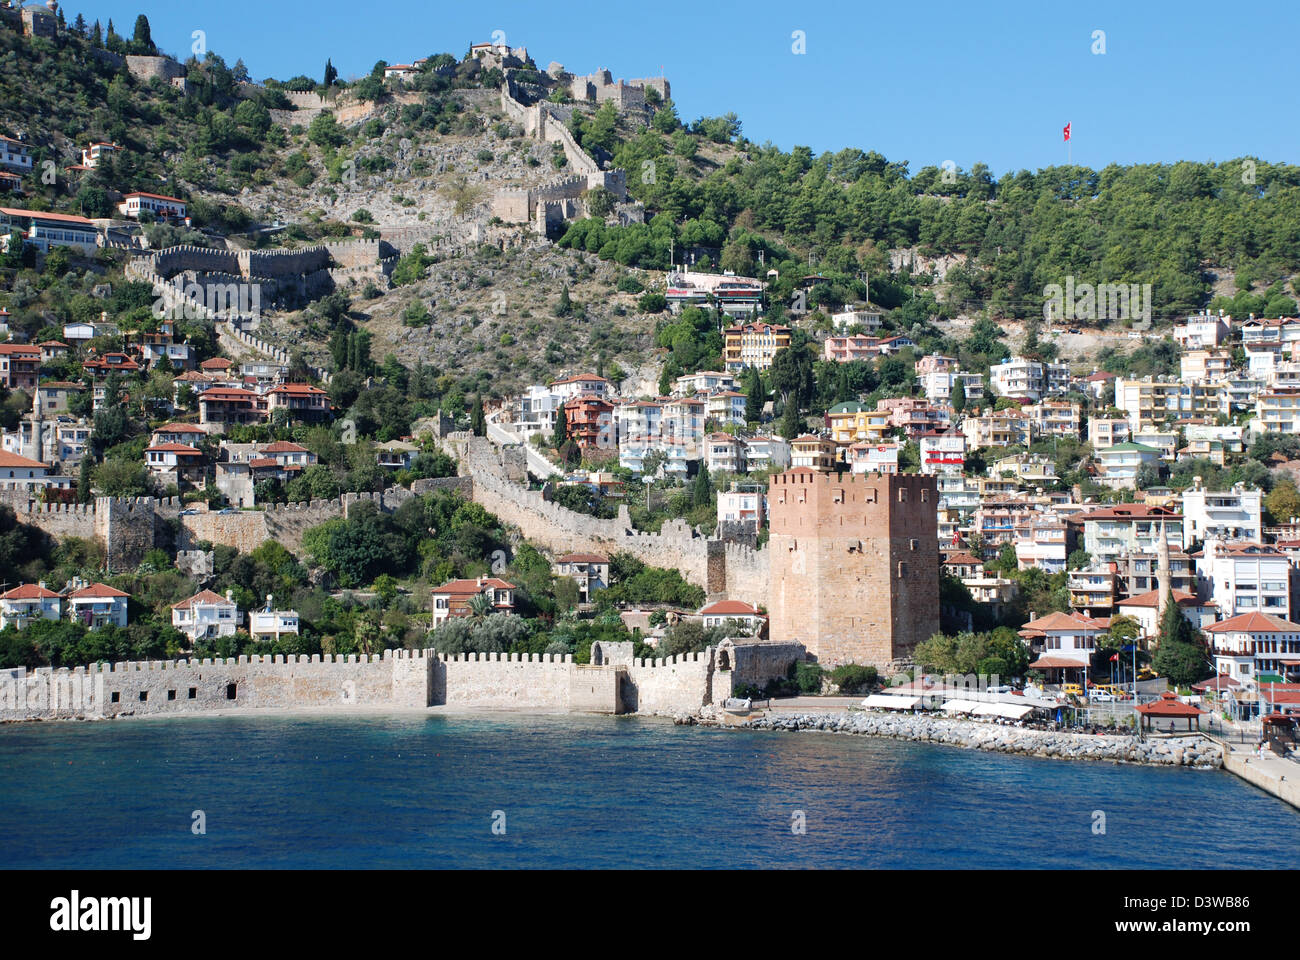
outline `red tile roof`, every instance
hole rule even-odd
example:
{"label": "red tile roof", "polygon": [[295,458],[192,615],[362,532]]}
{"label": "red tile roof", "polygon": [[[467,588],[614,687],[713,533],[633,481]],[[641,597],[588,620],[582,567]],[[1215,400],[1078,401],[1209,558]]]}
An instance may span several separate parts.
{"label": "red tile roof", "polygon": [[762,616],[761,611],[746,602],[731,600],[717,602],[701,609],[700,615],[709,616]]}
{"label": "red tile roof", "polygon": [[47,465],[39,461],[34,460],[6,451],[0,451],[0,467],[9,468],[35,468],[48,469]]}
{"label": "red tile roof", "polygon": [[81,598],[96,598],[129,597],[129,594],[98,582],[69,594],[70,599]]}
{"label": "red tile roof", "polygon": [[171,609],[188,609],[195,604],[233,604],[233,601],[229,601],[224,597],[210,590],[206,589],[179,603],[173,605]]}
{"label": "red tile roof", "polygon": [[450,581],[432,590],[432,594],[454,594],[473,595],[481,592],[487,587],[498,589],[515,590],[515,586],[497,578],[486,578],[483,582],[473,579],[458,579]]}
{"label": "red tile roof", "polygon": [[60,595],[37,584],[24,584],[0,595],[0,600],[23,600],[56,598]]}
{"label": "red tile roof", "polygon": [[1300,632],[1300,625],[1280,618],[1256,612],[1248,612],[1205,626],[1203,630],[1210,633],[1222,633],[1237,632],[1262,633]]}

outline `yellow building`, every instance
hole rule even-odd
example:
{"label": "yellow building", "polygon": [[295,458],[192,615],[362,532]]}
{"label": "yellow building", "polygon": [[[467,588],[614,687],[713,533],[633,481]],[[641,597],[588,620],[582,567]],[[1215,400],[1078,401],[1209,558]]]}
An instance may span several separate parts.
{"label": "yellow building", "polygon": [[802,467],[824,472],[834,469],[836,464],[837,447],[835,442],[829,438],[812,435],[803,435],[796,438],[791,442],[792,456],[792,468]]}
{"label": "yellow building", "polygon": [[872,444],[882,443],[890,430],[890,412],[871,409],[865,404],[858,402],[846,402],[832,406],[827,414],[832,439],[839,445],[850,445],[861,442]]}
{"label": "yellow building", "polygon": [[726,328],[724,332],[724,357],[726,370],[734,374],[748,367],[764,370],[770,368],[773,357],[777,351],[790,345],[790,327],[755,322]]}

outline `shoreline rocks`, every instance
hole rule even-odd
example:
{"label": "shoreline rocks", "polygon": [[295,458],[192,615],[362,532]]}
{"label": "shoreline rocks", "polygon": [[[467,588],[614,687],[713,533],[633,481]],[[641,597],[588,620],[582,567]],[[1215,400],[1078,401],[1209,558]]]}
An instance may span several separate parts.
{"label": "shoreline rocks", "polygon": [[[1190,767],[1205,769],[1220,768],[1223,764],[1222,749],[1217,743],[1197,736],[1142,740],[1132,735],[1096,735],[1044,730],[919,715],[878,714],[865,711],[840,714],[766,714],[735,724],[719,724],[709,715],[693,718],[691,722],[753,730],[798,731],[805,730],[871,736],[1049,758]],[[686,722],[683,718],[673,718],[676,723]]]}

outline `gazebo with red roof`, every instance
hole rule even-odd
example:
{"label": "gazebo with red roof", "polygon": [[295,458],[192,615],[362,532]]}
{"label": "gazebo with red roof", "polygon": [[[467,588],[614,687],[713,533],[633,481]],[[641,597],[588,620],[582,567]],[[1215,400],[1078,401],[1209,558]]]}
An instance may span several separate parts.
{"label": "gazebo with red roof", "polygon": [[1174,691],[1166,691],[1159,699],[1145,704],[1139,704],[1136,709],[1141,719],[1143,731],[1148,729],[1150,722],[1161,719],[1169,719],[1171,731],[1174,723],[1181,719],[1186,719],[1188,723],[1188,730],[1192,731],[1195,720],[1195,729],[1199,730],[1199,717],[1207,712],[1191,704],[1182,702]]}

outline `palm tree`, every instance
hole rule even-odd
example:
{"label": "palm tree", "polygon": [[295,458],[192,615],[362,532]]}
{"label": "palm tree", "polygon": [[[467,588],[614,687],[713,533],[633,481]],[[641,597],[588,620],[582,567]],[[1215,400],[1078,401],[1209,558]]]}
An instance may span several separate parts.
{"label": "palm tree", "polygon": [[466,604],[471,617],[477,620],[481,620],[491,613],[493,606],[491,601],[486,593],[478,593],[471,597]]}

